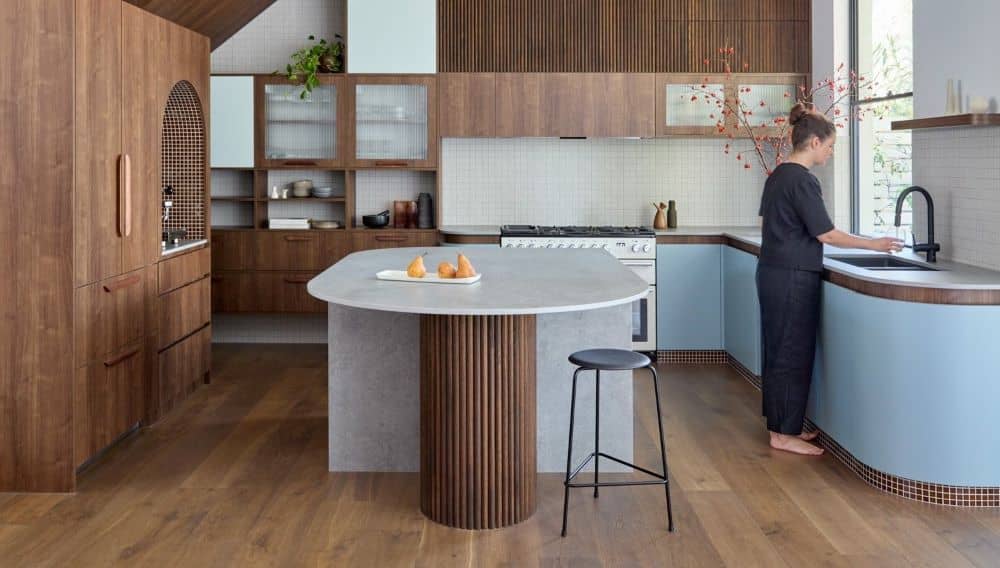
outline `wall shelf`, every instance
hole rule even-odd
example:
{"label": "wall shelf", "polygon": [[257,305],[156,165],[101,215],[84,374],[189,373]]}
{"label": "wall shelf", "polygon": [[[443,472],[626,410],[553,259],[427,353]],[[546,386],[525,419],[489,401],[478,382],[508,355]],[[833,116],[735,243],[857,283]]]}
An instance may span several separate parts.
{"label": "wall shelf", "polygon": [[891,127],[892,131],[948,127],[979,126],[1000,126],[1000,113],[990,113],[988,114],[964,114],[943,116],[897,121],[893,121]]}

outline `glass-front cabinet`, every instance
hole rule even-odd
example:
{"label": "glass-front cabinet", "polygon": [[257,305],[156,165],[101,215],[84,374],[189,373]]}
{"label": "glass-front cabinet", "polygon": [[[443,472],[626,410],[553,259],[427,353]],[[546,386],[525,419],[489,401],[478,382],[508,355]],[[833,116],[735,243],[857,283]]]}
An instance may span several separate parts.
{"label": "glass-front cabinet", "polygon": [[344,76],[321,76],[319,84],[303,97],[304,88],[279,77],[258,76],[256,86],[257,105],[256,160],[258,167],[265,168],[296,167],[339,167],[345,165],[347,153],[345,137],[346,127],[345,118],[348,114],[349,97]]}
{"label": "glass-front cabinet", "polygon": [[435,167],[437,162],[436,147],[436,78],[432,75],[364,75],[350,77],[353,97],[353,164],[359,167]]}
{"label": "glass-front cabinet", "polygon": [[[746,110],[751,124],[758,128],[761,123],[768,125],[757,134],[776,137],[781,131],[773,126],[776,117],[786,117],[797,96],[800,85],[806,85],[808,78],[802,74],[771,74],[735,73],[730,74],[657,74],[656,136],[679,135],[723,136],[727,134],[722,127],[736,126],[736,115],[732,113],[724,114],[723,109],[737,110],[736,101],[742,102],[742,110]],[[744,129],[737,129],[736,136],[741,137],[749,136]]]}

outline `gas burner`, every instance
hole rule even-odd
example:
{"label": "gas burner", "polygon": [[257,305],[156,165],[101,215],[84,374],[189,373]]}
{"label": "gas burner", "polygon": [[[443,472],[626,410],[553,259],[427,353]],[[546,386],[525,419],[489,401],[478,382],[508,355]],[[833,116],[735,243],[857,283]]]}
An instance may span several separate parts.
{"label": "gas burner", "polygon": [[505,225],[501,227],[501,235],[509,237],[521,236],[526,237],[629,237],[635,238],[648,237],[655,237],[655,232],[647,227],[583,226],[562,226]]}

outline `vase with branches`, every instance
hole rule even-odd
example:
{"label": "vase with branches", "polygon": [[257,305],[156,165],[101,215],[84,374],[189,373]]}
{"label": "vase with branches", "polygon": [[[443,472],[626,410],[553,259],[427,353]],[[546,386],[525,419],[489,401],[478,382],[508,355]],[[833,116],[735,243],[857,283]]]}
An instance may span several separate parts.
{"label": "vase with branches", "polygon": [[[791,127],[783,113],[776,116],[769,103],[762,98],[755,96],[751,87],[740,87],[734,95],[718,92],[709,87],[710,79],[707,75],[700,84],[691,85],[691,95],[681,95],[694,104],[706,104],[709,108],[709,117],[714,120],[717,132],[730,140],[745,138],[753,142],[752,152],[761,169],[769,175],[791,152]],[[846,69],[844,64],[840,64],[832,77],[825,78],[812,85],[799,85],[796,92],[785,91],[782,98],[797,102],[811,103],[816,111],[829,117],[837,128],[844,128],[851,117],[849,111],[844,111],[845,103],[870,91],[877,83]],[[729,83],[734,72],[736,52],[734,46],[719,47],[716,54],[703,60],[706,71],[721,67]],[[744,169],[752,169],[751,158],[734,149],[731,142],[726,142],[722,151],[728,155],[735,153],[735,158],[743,163]],[[741,63],[742,72],[749,72],[749,64]],[[855,117],[861,119],[861,111],[855,110]],[[761,120],[761,115],[775,117]]]}

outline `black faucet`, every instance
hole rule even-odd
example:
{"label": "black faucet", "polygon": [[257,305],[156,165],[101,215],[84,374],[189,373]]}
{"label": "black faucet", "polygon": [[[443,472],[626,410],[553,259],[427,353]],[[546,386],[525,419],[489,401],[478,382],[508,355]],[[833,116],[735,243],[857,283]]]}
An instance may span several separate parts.
{"label": "black faucet", "polygon": [[915,252],[926,252],[927,262],[936,262],[936,254],[940,249],[940,244],[934,242],[934,206],[933,201],[929,193],[923,188],[919,186],[911,186],[901,192],[898,197],[896,203],[894,225],[899,228],[901,221],[902,210],[905,198],[911,193],[918,192],[922,194],[926,200],[928,217],[927,223],[928,233],[928,243],[917,244],[915,240],[912,249]]}

